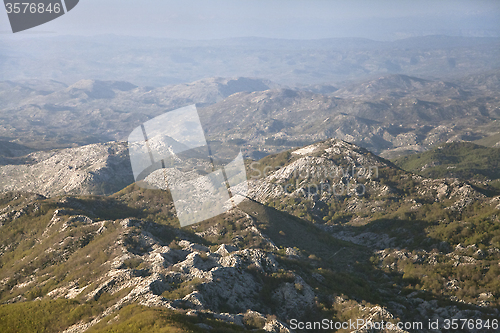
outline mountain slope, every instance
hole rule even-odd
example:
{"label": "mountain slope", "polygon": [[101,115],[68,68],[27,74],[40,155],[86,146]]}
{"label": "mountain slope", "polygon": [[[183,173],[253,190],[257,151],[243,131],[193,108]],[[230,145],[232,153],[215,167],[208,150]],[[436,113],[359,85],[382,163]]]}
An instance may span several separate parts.
{"label": "mountain slope", "polygon": [[486,147],[467,142],[454,142],[447,143],[424,153],[402,157],[394,160],[395,164],[408,171],[423,175],[423,176],[435,178],[454,177],[468,181],[481,187],[485,187],[495,192],[499,192],[500,186],[500,149]]}
{"label": "mountain slope", "polygon": [[[200,109],[200,116],[208,134],[215,140],[239,139],[244,141],[250,155],[257,157],[256,151],[277,152],[309,143],[334,137],[358,144],[377,153],[384,152],[385,156],[397,155],[407,151],[423,151],[436,144],[450,140],[474,140],[482,137],[498,128],[497,115],[499,100],[487,92],[483,95],[472,95],[455,85],[396,75],[381,79],[383,83],[374,84],[374,91],[362,98],[351,97],[337,98],[320,95],[305,91],[295,91],[284,89],[260,92],[235,94],[216,104]],[[397,97],[385,96],[398,86],[400,80],[407,80],[411,86],[416,82],[424,82]],[[381,84],[390,88],[380,88]],[[462,92],[457,95],[457,88]]]}
{"label": "mountain slope", "polygon": [[4,141],[0,141],[0,165],[13,164],[22,164],[26,162],[23,156],[27,155],[34,151],[27,147],[11,142]]}
{"label": "mountain slope", "polygon": [[[0,198],[0,301],[5,304],[0,310],[15,322],[15,308],[31,305],[30,300],[73,299],[76,313],[61,324],[75,333],[122,326],[137,313],[150,313],[148,309],[128,307],[131,303],[193,315],[193,324],[216,325],[205,318],[234,323],[243,329],[260,328],[270,332],[286,332],[291,325],[290,319],[347,321],[361,318],[394,322],[419,321],[426,322],[427,318],[454,318],[492,319],[499,316],[499,284],[500,236],[499,221],[500,197],[489,198],[474,190],[468,183],[450,179],[429,179],[406,172],[360,147],[336,139],[247,162],[251,189],[250,197],[234,209],[204,222],[180,229],[172,199],[168,191],[142,189],[134,184],[109,197],[92,196],[47,198],[16,192],[2,194]],[[336,191],[323,191],[327,184]],[[176,318],[179,325],[188,319]]]}
{"label": "mountain slope", "polygon": [[[31,192],[48,196],[54,196],[66,194],[111,194],[130,184],[134,181],[130,164],[127,145],[123,143],[110,142],[105,144],[96,144],[73,148],[43,152],[35,152],[19,158],[25,163],[0,165],[0,192],[17,191]],[[12,163],[12,159],[7,159],[7,163]]]}
{"label": "mountain slope", "polygon": [[483,177],[491,179],[496,179],[500,178],[500,150],[496,148],[490,148],[467,142],[454,142],[447,143],[424,153],[416,155],[406,156],[395,160],[395,164],[408,171],[421,174],[428,177],[438,178],[451,177],[457,177],[463,179],[472,179],[476,177]]}
{"label": "mountain slope", "polygon": [[67,87],[67,85],[63,83],[52,80],[18,80],[14,81],[0,81],[0,108],[10,107],[14,107],[17,105],[23,100],[36,96],[49,94],[57,90],[63,89]]}
{"label": "mountain slope", "polygon": [[500,147],[500,133],[495,133],[497,134],[490,135],[478,140],[475,140],[474,143],[485,146],[490,147]]}

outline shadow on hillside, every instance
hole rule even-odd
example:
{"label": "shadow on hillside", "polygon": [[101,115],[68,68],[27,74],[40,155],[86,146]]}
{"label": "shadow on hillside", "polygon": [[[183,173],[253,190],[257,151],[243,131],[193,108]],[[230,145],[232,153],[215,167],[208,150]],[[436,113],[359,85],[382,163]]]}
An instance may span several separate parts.
{"label": "shadow on hillside", "polygon": [[[445,253],[452,251],[452,246],[447,242],[427,236],[426,229],[433,225],[432,223],[422,220],[379,219],[362,226],[335,226],[332,228],[333,232],[348,231],[353,232],[357,235],[365,233],[371,233],[378,234],[382,237],[385,233],[390,239],[389,244],[382,246],[370,246],[380,249],[389,247],[393,248],[404,249],[410,251],[422,249],[428,251],[435,249]],[[361,243],[365,240],[361,237]]]}
{"label": "shadow on hillside", "polygon": [[92,196],[85,197],[67,197],[58,203],[58,206],[66,208],[70,208],[78,210],[92,218],[104,220],[115,220],[129,218],[135,218],[139,219],[147,217],[147,213],[143,209],[131,207],[125,203],[110,197]]}
{"label": "shadow on hillside", "polygon": [[[377,286],[384,280],[384,276],[370,261],[372,254],[371,250],[365,247],[337,239],[308,222],[292,215],[261,204],[251,200],[240,203],[239,208],[251,216],[254,220],[258,228],[280,248],[277,258],[281,265],[296,272],[304,278],[308,284],[323,291],[322,295],[346,295],[357,300],[364,300],[374,303],[381,303],[381,298]],[[286,248],[294,248],[300,251],[301,257],[286,256]]]}

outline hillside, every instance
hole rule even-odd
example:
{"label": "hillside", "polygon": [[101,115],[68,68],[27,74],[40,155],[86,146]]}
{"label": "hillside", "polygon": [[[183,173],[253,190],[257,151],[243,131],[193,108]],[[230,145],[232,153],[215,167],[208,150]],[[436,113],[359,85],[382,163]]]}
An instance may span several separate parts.
{"label": "hillside", "polygon": [[[0,109],[0,135],[4,143],[0,149],[0,170],[5,177],[0,181],[0,191],[19,189],[36,192],[48,196],[64,194],[109,194],[132,183],[126,147],[122,145],[119,153],[112,156],[111,166],[104,164],[99,170],[118,168],[113,172],[123,175],[112,180],[96,176],[85,155],[99,155],[102,161],[107,160],[105,149],[100,149],[110,140],[125,141],[134,127],[173,108],[197,102],[201,122],[214,153],[242,150],[245,156],[255,159],[331,138],[336,138],[354,143],[386,158],[393,158],[415,152],[423,152],[447,141],[474,141],[494,146],[500,127],[498,119],[499,101],[494,84],[498,79],[496,72],[464,77],[451,83],[396,74],[389,75],[344,87],[330,94],[324,95],[310,91],[311,87],[300,90],[285,89],[265,80],[245,78],[224,79],[214,78],[159,88],[137,87],[131,83],[116,81],[81,80],[69,86],[53,81],[3,82],[4,95],[11,98],[7,106]],[[60,180],[66,178],[75,180],[72,186],[61,185]],[[66,163],[66,159],[82,167],[76,168]],[[76,148],[49,150],[69,146]]]}
{"label": "hillside", "polygon": [[463,180],[467,180],[476,184],[495,188],[500,192],[500,149],[487,147],[468,142],[450,142],[423,153],[402,157],[394,160],[394,163],[403,169],[426,177],[437,178],[458,178]]}
{"label": "hillside", "polygon": [[490,147],[500,147],[500,133],[496,133],[496,134],[491,135],[478,140],[475,140],[474,143],[485,146]]}
{"label": "hillside", "polygon": [[129,158],[127,143],[110,142],[103,144],[94,144],[81,147],[31,153],[21,157],[4,159],[5,165],[0,165],[0,192],[19,191],[36,193],[49,197],[66,194],[84,195],[89,194],[111,194],[125,187],[134,181]]}
{"label": "hillside", "polygon": [[[247,161],[251,191],[249,197],[236,208],[202,223],[180,228],[169,191],[142,189],[133,184],[110,196],[64,196],[49,198],[18,192],[3,193],[0,199],[0,299],[0,328],[20,327],[26,333],[44,324],[48,332],[119,331],[128,325],[133,333],[140,327],[151,329],[153,319],[180,330],[227,332],[259,328],[269,332],[288,332],[293,318],[311,320],[328,318],[338,322],[363,318],[375,321],[403,322],[450,318],[494,319],[500,316],[500,287],[498,283],[500,252],[500,197],[487,197],[465,182],[454,179],[430,179],[404,171],[363,148],[338,140],[328,140],[316,144],[266,157],[259,161]],[[40,317],[65,319],[57,322],[37,321]]]}
{"label": "hillside", "polygon": [[21,164],[25,162],[24,156],[29,154],[29,153],[33,152],[33,149],[11,142],[5,141],[0,141],[0,165],[15,164]]}
{"label": "hillside", "polygon": [[[398,74],[387,75],[371,80],[365,81],[347,86],[334,92],[333,95],[337,97],[363,99],[367,97],[371,99],[375,97],[395,98],[399,98],[410,95],[426,100],[440,98],[442,95],[458,97],[466,92],[460,90],[458,85],[446,82],[423,79],[406,75]],[[479,82],[470,82],[476,84]]]}

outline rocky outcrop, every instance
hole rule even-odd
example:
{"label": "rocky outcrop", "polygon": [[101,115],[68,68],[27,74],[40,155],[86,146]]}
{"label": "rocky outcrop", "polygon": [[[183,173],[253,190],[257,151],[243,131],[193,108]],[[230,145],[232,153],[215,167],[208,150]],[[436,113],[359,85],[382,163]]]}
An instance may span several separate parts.
{"label": "rocky outcrop", "polygon": [[110,142],[105,144],[94,144],[76,148],[32,153],[26,156],[29,163],[21,165],[8,165],[0,166],[0,191],[4,192],[11,191],[21,191],[37,193],[48,197],[67,194],[85,195],[90,194],[111,194],[132,183],[133,179],[126,143]]}

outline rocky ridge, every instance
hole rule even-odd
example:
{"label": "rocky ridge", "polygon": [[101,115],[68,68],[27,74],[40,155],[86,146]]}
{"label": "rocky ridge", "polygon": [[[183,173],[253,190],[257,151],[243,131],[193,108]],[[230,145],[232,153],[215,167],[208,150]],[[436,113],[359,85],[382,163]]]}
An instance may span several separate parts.
{"label": "rocky ridge", "polygon": [[126,143],[111,142],[103,144],[94,144],[81,147],[43,152],[35,152],[24,156],[25,164],[17,165],[12,164],[0,166],[0,192],[15,191],[21,191],[37,193],[46,196],[69,194],[87,195],[92,194],[111,194],[134,182],[128,154],[128,149]]}
{"label": "rocky ridge", "polygon": [[[102,322],[110,322],[121,308],[131,303],[166,308],[193,316],[207,316],[246,327],[250,319],[260,323],[260,327],[270,332],[290,331],[289,319],[305,317],[318,312],[320,318],[361,318],[375,320],[402,321],[453,318],[498,318],[497,297],[493,284],[500,256],[499,246],[477,239],[475,244],[469,244],[471,239],[441,240],[441,231],[432,228],[471,225],[477,216],[497,224],[500,197],[487,198],[465,182],[450,178],[429,179],[400,170],[389,162],[355,145],[338,140],[328,140],[263,159],[249,169],[251,196],[237,208],[209,221],[179,229],[175,218],[173,204],[166,191],[141,189],[133,184],[109,198],[65,196],[53,199],[10,192],[3,194],[0,200],[0,218],[3,235],[0,251],[3,268],[0,277],[3,303],[16,303],[36,299],[66,298],[86,302],[113,299],[102,313],[68,328],[67,332],[82,332]],[[319,180],[331,187],[351,184],[351,190],[343,193],[306,192]],[[34,249],[14,260],[10,253],[17,253],[32,240]],[[9,239],[15,227],[25,230],[14,243]],[[484,269],[480,277],[468,277],[469,270]],[[251,178],[267,166],[267,174]],[[479,281],[475,290],[471,288],[470,281]],[[283,186],[292,183],[295,187],[284,191]],[[445,269],[449,270],[449,276],[438,275]],[[364,194],[356,190],[363,184]],[[426,216],[434,210],[437,217]]]}

